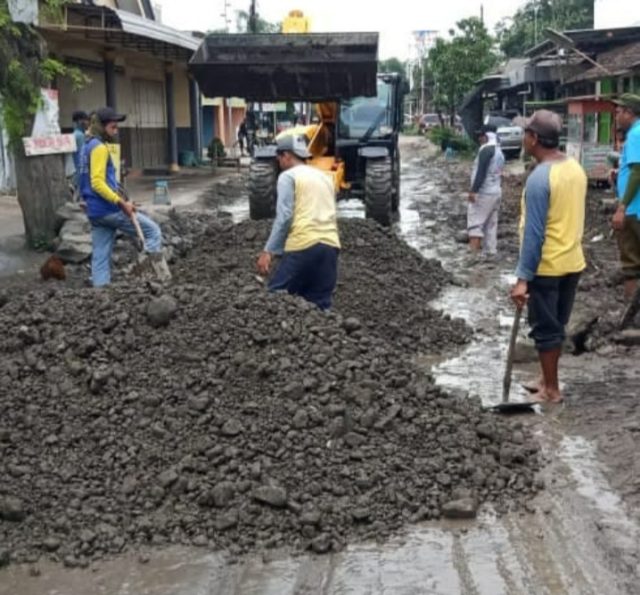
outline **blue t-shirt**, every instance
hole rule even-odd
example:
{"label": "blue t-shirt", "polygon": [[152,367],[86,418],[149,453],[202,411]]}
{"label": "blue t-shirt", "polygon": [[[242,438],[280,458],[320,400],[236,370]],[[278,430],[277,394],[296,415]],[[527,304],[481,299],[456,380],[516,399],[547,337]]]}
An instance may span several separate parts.
{"label": "blue t-shirt", "polygon": [[[622,199],[625,193],[631,172],[631,166],[635,164],[640,164],[640,118],[634,124],[628,131],[620,159],[619,171],[617,181],[617,193],[618,199]],[[640,191],[639,189],[626,210],[626,215],[634,215],[640,219]]]}

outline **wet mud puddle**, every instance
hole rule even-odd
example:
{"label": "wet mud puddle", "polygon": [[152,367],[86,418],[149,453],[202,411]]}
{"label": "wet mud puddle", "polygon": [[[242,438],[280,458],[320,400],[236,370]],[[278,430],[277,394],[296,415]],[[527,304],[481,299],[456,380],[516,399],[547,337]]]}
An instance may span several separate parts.
{"label": "wet mud puddle", "polygon": [[[31,576],[26,567],[11,567],[3,572],[0,595],[83,595],[90,593],[109,595],[241,595],[332,594],[374,595],[465,594],[473,595],[554,594],[597,595],[636,592],[638,528],[629,519],[618,496],[611,490],[598,466],[591,443],[565,435],[552,416],[541,414],[527,417],[548,454],[547,487],[532,511],[498,517],[492,510],[484,510],[475,523],[459,522],[423,523],[383,545],[372,543],[350,545],[344,552],[320,557],[273,554],[266,560],[258,555],[230,565],[224,555],[195,548],[174,548],[148,551],[148,563],[140,564],[139,554],[102,562],[89,569],[70,571],[58,565],[39,564],[40,576]],[[504,356],[512,317],[505,295],[510,281],[508,271],[499,266],[489,272],[466,272],[459,284],[444,292],[435,304],[451,316],[464,318],[477,332],[469,345],[449,359],[427,362],[438,383],[448,390],[478,396],[489,405],[500,398]],[[448,197],[429,181],[430,173],[421,160],[409,158],[403,165],[403,205],[397,232],[425,256],[439,258],[448,270],[464,270],[463,251],[447,230],[445,200],[454,203],[459,197]],[[361,203],[349,201],[340,205],[340,216],[363,216]],[[239,205],[224,206],[236,220],[246,216],[246,207]],[[524,398],[518,386],[520,377],[514,376],[514,398]]]}

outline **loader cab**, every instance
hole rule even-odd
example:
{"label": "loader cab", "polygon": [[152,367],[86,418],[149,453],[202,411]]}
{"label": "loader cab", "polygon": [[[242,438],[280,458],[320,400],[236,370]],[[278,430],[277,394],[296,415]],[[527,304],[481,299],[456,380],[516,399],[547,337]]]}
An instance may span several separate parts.
{"label": "loader cab", "polygon": [[370,97],[358,97],[342,100],[339,107],[335,147],[336,157],[345,163],[345,179],[349,186],[348,195],[364,199],[366,215],[385,225],[389,225],[393,213],[399,209],[400,189],[400,156],[398,148],[398,139],[403,123],[403,107],[406,84],[403,78],[395,73],[377,74],[376,96]]}
{"label": "loader cab", "polygon": [[[340,104],[338,127],[338,138],[345,140],[361,140],[366,134],[366,139],[382,139],[390,137],[399,129],[401,101],[396,98],[400,93],[400,83],[398,75],[378,75],[377,84],[377,94],[373,97],[359,97],[342,100]],[[347,146],[350,143],[342,143]]]}

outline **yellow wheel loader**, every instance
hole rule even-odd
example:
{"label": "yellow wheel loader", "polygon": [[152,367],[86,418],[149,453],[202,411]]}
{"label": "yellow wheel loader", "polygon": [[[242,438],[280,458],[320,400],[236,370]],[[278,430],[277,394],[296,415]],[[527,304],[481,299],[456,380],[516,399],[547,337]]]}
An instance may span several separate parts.
{"label": "yellow wheel loader", "polygon": [[[308,163],[332,177],[338,199],[356,197],[364,200],[366,216],[388,226],[400,200],[400,158],[398,148],[398,137],[403,121],[403,102],[406,84],[398,74],[377,74],[378,33],[300,33],[296,34],[213,34],[206,37],[190,62],[190,70],[205,96],[237,96],[255,102],[297,101],[315,103],[319,123],[296,130],[307,137],[311,158]],[[251,219],[271,218],[275,215],[277,170],[275,144],[254,148],[248,182]]]}

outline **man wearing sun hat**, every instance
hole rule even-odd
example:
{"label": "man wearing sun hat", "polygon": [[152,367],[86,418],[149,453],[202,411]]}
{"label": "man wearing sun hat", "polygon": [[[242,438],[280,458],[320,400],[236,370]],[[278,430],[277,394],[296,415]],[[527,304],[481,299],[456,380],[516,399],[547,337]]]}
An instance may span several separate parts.
{"label": "man wearing sun hat", "polygon": [[331,178],[319,170],[306,164],[306,160],[311,157],[303,135],[294,134],[282,137],[277,142],[277,159],[282,172],[278,177],[276,216],[270,236],[263,251],[258,258],[257,268],[260,275],[267,276],[271,268],[273,255],[284,255],[269,284],[270,291],[285,290],[289,293],[300,296],[324,310],[329,309],[337,280],[337,267],[340,244],[338,232],[335,190]]}

